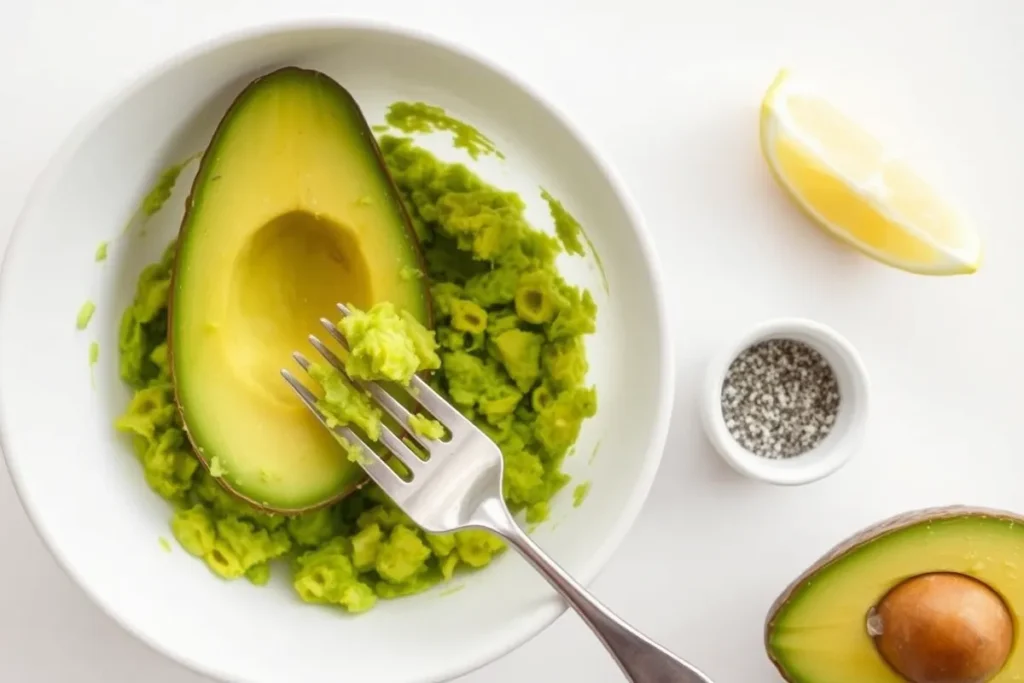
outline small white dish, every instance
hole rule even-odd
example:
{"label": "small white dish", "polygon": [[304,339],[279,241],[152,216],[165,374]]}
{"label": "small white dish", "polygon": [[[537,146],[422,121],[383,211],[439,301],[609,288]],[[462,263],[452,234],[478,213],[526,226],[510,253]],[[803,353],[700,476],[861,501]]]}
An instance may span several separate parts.
{"label": "small white dish", "polygon": [[[708,367],[701,397],[702,420],[708,437],[715,449],[734,470],[749,477],[778,485],[798,485],[820,480],[841,468],[858,449],[863,439],[869,411],[869,377],[859,354],[849,342],[834,330],[817,322],[795,317],[765,321],[729,344],[714,357]],[[839,385],[840,403],[835,423],[829,434],[813,448],[799,455],[787,458],[767,458],[744,448],[729,432],[722,412],[722,388],[729,366],[744,350],[760,342],[779,338],[789,339],[806,344],[819,352],[832,367]]]}

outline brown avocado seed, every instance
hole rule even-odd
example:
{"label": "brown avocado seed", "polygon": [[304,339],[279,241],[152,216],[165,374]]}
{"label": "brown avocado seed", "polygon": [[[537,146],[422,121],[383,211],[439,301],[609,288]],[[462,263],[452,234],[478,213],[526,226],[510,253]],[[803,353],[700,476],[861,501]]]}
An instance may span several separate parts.
{"label": "brown avocado seed", "polygon": [[890,590],[877,606],[873,620],[882,632],[874,637],[876,647],[889,666],[912,683],[985,683],[998,673],[1008,658],[1014,639],[1013,620],[1002,598],[984,583],[963,575],[950,573],[923,574],[907,580]]}

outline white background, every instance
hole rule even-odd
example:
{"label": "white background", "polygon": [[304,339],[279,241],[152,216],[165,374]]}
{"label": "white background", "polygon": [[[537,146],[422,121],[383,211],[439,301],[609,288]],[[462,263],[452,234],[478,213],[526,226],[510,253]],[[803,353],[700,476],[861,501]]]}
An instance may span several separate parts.
{"label": "white background", "polygon": [[[0,244],[5,242],[29,186],[66,133],[87,110],[170,54],[225,32],[282,18],[372,16],[427,29],[481,51],[526,79],[571,116],[619,168],[649,221],[664,267],[674,318],[678,362],[677,401],[673,424],[659,477],[636,527],[592,589],[624,617],[704,668],[721,683],[777,681],[760,648],[762,622],[768,606],[785,584],[831,545],[862,526],[913,507],[963,502],[1023,510],[1024,452],[1020,416],[1024,403],[1024,220],[1024,4],[1014,0],[707,1],[677,0],[502,2],[382,2],[234,0],[36,0],[5,3],[0,23]],[[794,211],[770,180],[757,148],[757,104],[777,68],[786,64],[808,71],[848,96],[881,134],[900,143],[967,206],[988,246],[981,272],[969,278],[928,279],[883,268],[823,237]],[[705,359],[730,334],[774,315],[806,315],[835,326],[859,348],[872,375],[874,408],[866,444],[851,464],[828,480],[798,489],[779,489],[742,480],[717,460],[697,426],[696,389]],[[116,627],[60,571],[34,533],[6,476],[0,468],[0,681],[198,683],[204,680],[155,654]],[[579,620],[571,613],[519,651],[463,680],[470,682],[619,681],[617,671]]]}

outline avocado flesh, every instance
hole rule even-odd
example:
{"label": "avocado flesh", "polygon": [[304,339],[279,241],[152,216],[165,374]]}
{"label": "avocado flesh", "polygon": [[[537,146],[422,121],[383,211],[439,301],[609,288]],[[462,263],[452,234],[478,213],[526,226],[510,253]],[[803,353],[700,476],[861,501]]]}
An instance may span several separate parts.
{"label": "avocado flesh", "polygon": [[[363,471],[298,399],[280,375],[281,368],[296,369],[291,352],[310,350],[308,335],[322,332],[319,318],[337,319],[336,302],[367,308],[379,301],[389,301],[429,326],[432,320],[424,281],[402,276],[403,267],[425,271],[416,239],[369,128],[356,103],[342,87],[321,73],[288,67],[257,79],[238,96],[216,131],[198,170],[179,240],[170,308],[170,350],[177,400],[188,434],[200,458],[230,491],[260,507],[284,513],[301,512],[334,501],[356,488],[365,479]],[[295,374],[319,394],[319,389],[298,370]]]}
{"label": "avocado flesh", "polygon": [[[1024,602],[1024,520],[1007,512],[956,509],[911,515],[879,525],[836,549],[828,560],[805,573],[783,594],[770,614],[766,630],[767,653],[788,682],[797,683],[907,683],[886,664],[866,629],[867,614],[890,590],[907,579],[924,574],[943,572],[959,573],[979,580],[1001,596],[1015,623],[1020,624]],[[1024,680],[1024,654],[1015,642],[1008,659],[992,682]]]}

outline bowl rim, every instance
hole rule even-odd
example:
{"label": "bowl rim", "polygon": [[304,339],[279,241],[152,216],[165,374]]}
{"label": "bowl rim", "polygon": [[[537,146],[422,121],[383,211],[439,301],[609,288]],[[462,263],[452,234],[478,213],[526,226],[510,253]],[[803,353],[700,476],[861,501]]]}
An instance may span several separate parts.
{"label": "bowl rim", "polygon": [[[328,17],[265,22],[220,33],[185,46],[123,82],[106,94],[71,128],[30,187],[14,223],[0,265],[0,320],[11,303],[4,293],[10,289],[5,266],[19,255],[24,228],[68,161],[104,119],[145,86],[182,66],[233,44],[272,36],[322,30],[343,30],[355,33],[380,34],[422,43],[477,64],[522,92],[564,129],[612,187],[617,200],[629,218],[628,222],[650,276],[656,324],[660,369],[655,412],[642,465],[630,497],[586,565],[574,576],[581,584],[588,585],[600,574],[635,522],[649,494],[663,456],[675,400],[675,364],[673,334],[668,315],[662,269],[649,229],[638,205],[620,175],[596,146],[562,110],[509,68],[455,39],[392,21]],[[192,658],[188,652],[169,647],[148,634],[144,625],[120,615],[99,591],[84,581],[33,510],[28,484],[22,477],[16,456],[12,456],[6,436],[11,425],[0,390],[0,449],[17,495],[33,528],[64,573],[117,625],[157,653],[197,673],[220,680],[232,680],[233,673],[215,665]],[[420,679],[419,683],[434,683],[473,672],[505,656],[541,633],[569,608],[553,591],[552,600],[539,603],[528,619],[524,619],[502,637],[495,637],[491,645],[463,658],[454,658],[438,678]],[[0,337],[0,357],[4,356],[4,345]]]}
{"label": "bowl rim", "polygon": [[[861,444],[866,430],[870,405],[870,380],[862,358],[854,346],[836,330],[822,323],[806,318],[786,317],[765,320],[733,338],[720,349],[707,366],[701,400],[702,421],[709,440],[723,460],[739,473],[754,479],[777,485],[792,486],[813,483],[838,471],[850,460]],[[779,460],[768,459],[747,451],[729,434],[721,409],[721,391],[728,367],[738,355],[751,346],[771,338],[792,338],[838,359],[842,367],[837,369],[837,376],[846,395],[843,400],[851,402],[850,417],[845,429],[833,439],[827,439],[810,451],[794,458]]]}

